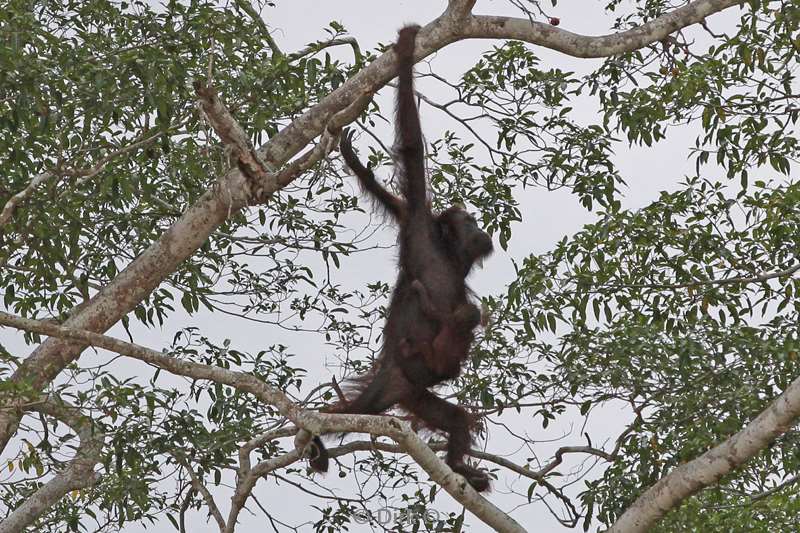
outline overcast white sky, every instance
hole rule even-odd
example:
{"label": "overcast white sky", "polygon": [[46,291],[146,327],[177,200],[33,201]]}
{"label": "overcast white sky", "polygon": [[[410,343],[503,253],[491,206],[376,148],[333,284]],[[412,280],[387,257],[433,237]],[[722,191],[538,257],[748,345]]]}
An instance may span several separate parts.
{"label": "overcast white sky", "polygon": [[[327,38],[323,29],[332,19],[341,22],[360,43],[363,50],[370,50],[379,42],[393,42],[397,29],[406,23],[426,24],[440,14],[446,5],[446,0],[377,2],[373,0],[278,0],[276,8],[267,8],[263,14],[271,28],[276,28],[274,36],[284,51],[296,50],[311,42]],[[512,259],[549,250],[562,236],[571,234],[593,218],[570,193],[527,190],[520,198],[524,220],[516,229],[509,253],[498,251],[471,280],[472,287],[480,294],[499,293],[513,277]],[[175,330],[187,325],[197,326],[203,334],[220,343],[225,337],[234,338],[238,348],[255,351],[278,342],[286,344],[297,356],[293,365],[308,368],[311,383],[329,379],[330,371],[324,366],[329,357],[324,346],[314,336],[298,335],[225,316],[202,314],[191,317],[176,315],[163,330],[140,330],[137,342],[156,349],[169,345]],[[620,144],[616,151],[619,171],[628,184],[624,200],[624,207],[636,208],[653,201],[660,190],[669,190],[693,170],[687,159],[687,148],[693,141],[695,132],[683,129],[651,148],[631,148]],[[602,11],[603,2],[581,0],[561,2],[550,14],[561,18],[561,27],[578,33],[596,35],[608,32],[609,19]],[[365,272],[376,278],[394,279],[393,252],[376,250],[343,260],[343,269],[336,273],[337,281],[353,287],[362,286]],[[455,82],[477,59],[481,53],[499,42],[474,40],[450,45],[431,59],[432,67],[440,74]],[[265,507],[282,509],[282,518],[292,524],[309,518],[308,506],[318,503],[291,488],[277,488],[271,483],[262,482],[254,492]],[[543,504],[535,504],[513,510],[512,515],[532,533],[550,533],[564,530],[550,515]],[[610,409],[595,417],[590,431],[596,444],[598,435],[613,438],[629,417],[628,413]],[[542,441],[562,436],[571,430],[569,423],[581,424],[579,419],[563,421],[541,432],[541,422],[508,418],[519,431],[528,431]],[[536,50],[543,62],[579,74],[591,71],[600,60],[580,60],[545,50]],[[430,139],[446,129],[457,129],[457,125],[435,109],[423,107],[423,127]],[[574,434],[555,442],[537,442],[535,449],[541,460],[547,460],[551,451],[561,445],[584,444],[579,426]],[[475,13],[518,15],[506,1],[478,0]],[[585,123],[598,122],[597,108],[589,98],[576,102],[574,118]],[[16,331],[0,329],[0,342],[21,356],[30,351]],[[488,497],[504,509],[511,510],[515,500],[507,498],[505,481],[502,477]],[[263,517],[244,513],[239,531],[268,531]],[[192,532],[217,531],[199,512],[191,516]],[[710,18],[710,23],[716,30],[731,26],[737,18],[733,12]],[[493,440],[491,432],[487,450],[493,453],[515,452],[500,436]],[[108,355],[87,352],[80,362],[85,365],[106,360]],[[126,361],[120,364],[120,371],[134,375],[144,370],[136,363]],[[438,87],[421,84],[419,88],[434,100],[447,95],[437,93]],[[437,499],[443,510],[455,510],[449,495],[443,494]],[[148,531],[171,532],[173,527],[165,520],[163,524],[149,527]],[[487,530],[480,522],[468,516],[473,531]],[[338,487],[339,481],[334,472],[324,482]],[[528,482],[519,482],[514,488],[524,493]],[[387,243],[394,243],[394,235],[387,232],[383,239]],[[387,144],[391,143],[389,129],[381,132]],[[110,334],[125,338],[125,334],[117,327]],[[219,501],[227,515],[227,497]],[[391,97],[391,89],[381,92],[386,98]],[[138,525],[125,531],[140,531]],[[344,47],[340,53],[349,54],[350,50]],[[355,525],[349,531],[362,531]]]}

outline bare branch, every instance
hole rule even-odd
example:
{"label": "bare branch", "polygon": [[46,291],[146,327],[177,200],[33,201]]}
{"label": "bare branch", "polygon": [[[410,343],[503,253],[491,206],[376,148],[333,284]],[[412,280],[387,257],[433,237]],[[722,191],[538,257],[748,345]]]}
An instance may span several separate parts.
{"label": "bare branch", "polygon": [[[251,469],[245,472],[240,471],[240,476],[237,481],[233,496],[231,498],[231,508],[229,512],[227,528],[224,533],[233,533],[239,515],[257,482],[261,478],[268,473],[279,468],[284,468],[303,458],[299,450],[293,450],[280,456],[259,463]],[[249,457],[247,460],[249,464]]]}
{"label": "bare branch", "polygon": [[472,16],[461,32],[460,38],[492,38],[517,39],[562,52],[573,57],[585,58],[608,57],[634,51],[662,40],[680,29],[704,21],[706,17],[731,7],[743,4],[743,0],[696,0],[684,6],[676,9],[642,25],[626,31],[602,36],[586,36],[573,33],[556,27],[548,23],[533,22],[528,19],[497,16]]}
{"label": "bare branch", "polygon": [[[277,183],[282,187],[292,182],[294,178],[327,156],[338,144],[339,135],[343,126],[355,120],[363,111],[371,100],[371,96],[367,95],[359,99],[351,105],[334,115],[324,131],[318,144],[281,170],[277,177]],[[266,196],[260,201],[266,201]]]}
{"label": "bare branch", "polygon": [[798,474],[790,477],[774,487],[754,495],[750,496],[751,501],[754,502],[768,497],[782,490],[787,487],[796,483],[800,480],[800,474]]}
{"label": "bare branch", "polygon": [[[362,415],[343,415],[317,414],[321,418],[334,417],[335,422],[324,423],[329,428],[334,424],[341,428],[346,425],[354,431],[389,437],[398,443],[397,449],[409,454],[414,461],[428,474],[430,478],[473,514],[495,530],[502,532],[521,532],[525,531],[517,522],[473,489],[463,477],[453,472],[447,464],[436,455],[435,451],[414,432],[408,423],[394,417]],[[299,458],[298,449],[260,464],[253,468],[253,472],[259,472],[262,476],[274,469]],[[382,443],[351,443],[328,451],[335,456],[363,449],[382,448]]]}
{"label": "bare branch", "polygon": [[[564,495],[562,491],[547,481],[547,474],[562,462],[563,455],[569,453],[583,453],[597,456],[609,461],[613,461],[613,456],[601,450],[589,447],[576,446],[574,447],[561,447],[555,454],[556,458],[545,467],[537,471],[531,470],[502,457],[479,450],[471,449],[467,454],[473,457],[487,461],[508,469],[522,476],[536,481],[548,491],[564,503],[570,516],[567,521],[554,513],[554,517],[566,527],[575,527],[580,515],[568,497]],[[393,453],[400,453],[405,451],[399,446],[386,443],[370,441],[354,441],[338,447],[328,449],[329,457],[336,457],[359,451],[365,451],[378,450]],[[432,451],[442,451],[446,449],[446,442],[427,443]]]}
{"label": "bare branch", "polygon": [[280,438],[292,436],[297,433],[297,428],[293,427],[287,427],[273,430],[266,432],[251,439],[239,448],[239,461],[240,465],[239,472],[240,476],[246,474],[250,469],[250,463],[249,454],[255,449],[262,446],[271,441]]}
{"label": "bare branch", "polygon": [[[606,452],[594,448],[581,446],[573,446],[571,447],[563,447],[556,451],[554,460],[545,467],[539,470],[532,470],[524,466],[519,465],[503,457],[476,449],[472,449],[467,453],[472,457],[490,462],[508,469],[522,476],[533,480],[540,481],[563,461],[563,455],[570,453],[581,453],[596,456],[611,462],[614,458]],[[387,443],[368,441],[355,441],[327,450],[331,458],[349,454],[358,451],[365,451],[378,450],[391,453],[401,453],[405,451],[398,446]],[[428,442],[430,449],[437,452],[446,450],[447,442]]]}

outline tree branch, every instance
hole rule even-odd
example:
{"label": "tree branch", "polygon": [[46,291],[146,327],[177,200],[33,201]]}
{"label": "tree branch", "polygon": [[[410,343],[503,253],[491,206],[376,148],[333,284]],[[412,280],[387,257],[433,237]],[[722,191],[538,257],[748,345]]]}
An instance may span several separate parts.
{"label": "tree branch", "polygon": [[732,284],[745,284],[765,282],[772,279],[791,276],[800,270],[800,261],[798,264],[780,271],[759,273],[753,276],[743,276],[728,278],[704,280],[673,284],[660,284],[656,283],[648,284],[621,284],[604,287],[604,289],[613,290],[624,288],[676,289],[707,286],[720,286]]}
{"label": "tree branch", "polygon": [[445,16],[449,15],[449,16],[458,21],[462,21],[470,15],[471,11],[477,0],[448,0],[448,7]]}
{"label": "tree branch", "polygon": [[219,97],[215,88],[207,85],[200,81],[195,81],[194,86],[200,106],[208,122],[227,148],[232,152],[234,160],[245,175],[253,179],[274,180],[274,175],[270,172],[268,167],[255,150],[245,131],[232,115]]}
{"label": "tree branch", "polygon": [[193,498],[197,491],[193,486],[189,485],[189,489],[185,497],[181,503],[179,510],[179,533],[186,533],[185,522],[185,514],[189,507]]}
{"label": "tree branch", "polygon": [[[343,126],[355,120],[363,111],[371,100],[371,95],[365,95],[346,108],[332,116],[319,141],[314,147],[285,167],[277,176],[277,183],[282,187],[288,185],[299,175],[325,157],[337,146],[340,133]],[[267,197],[260,200],[265,202]]]}
{"label": "tree branch", "polygon": [[237,6],[241,9],[257,24],[261,31],[261,33],[274,55],[283,55],[279,47],[272,37],[270,33],[269,29],[263,19],[248,0],[234,0]]}
{"label": "tree branch", "polygon": [[216,521],[221,532],[224,532],[226,528],[226,524],[221,514],[221,513],[208,489],[198,477],[189,463],[184,458],[177,455],[173,455],[177,462],[186,470],[190,477],[193,489],[200,493],[209,509],[209,512]]}
{"label": "tree branch", "polygon": [[5,204],[0,214],[0,228],[10,220],[13,213],[17,206],[31,196],[32,194],[38,186],[51,178],[54,174],[50,171],[46,171],[35,176],[24,189],[13,195]]}
{"label": "tree branch", "polygon": [[685,499],[707,486],[712,484],[744,463],[758,453],[778,436],[786,432],[800,415],[800,378],[796,378],[786,390],[752,421],[734,435],[700,456],[676,468],[641,495],[606,532],[609,533],[634,533],[645,532],[670,510],[676,507]]}
{"label": "tree branch", "polygon": [[74,407],[65,403],[48,399],[31,405],[31,409],[55,418],[71,428],[78,436],[80,443],[73,458],[65,468],[37,490],[0,523],[0,533],[17,533],[24,530],[31,525],[69,492],[87,487],[96,483],[100,476],[93,469],[102,459],[103,434],[97,433],[94,422]]}
{"label": "tree branch", "polygon": [[[263,402],[274,406],[285,416],[303,428],[303,420],[299,415],[300,411],[284,393],[266,384],[251,374],[240,372],[179,359],[145,347],[86,330],[80,330],[52,323],[19,317],[0,311],[0,324],[49,336],[77,340],[87,345],[101,348],[142,361],[175,374],[200,379],[205,379],[224,384],[254,395]],[[2,408],[8,408],[9,404],[3,403]]]}
{"label": "tree branch", "polygon": [[111,161],[120,156],[140,148],[153,142],[163,135],[180,126],[183,123],[176,123],[165,129],[149,135],[143,134],[127,145],[111,152],[104,156],[93,166],[88,168],[70,169],[60,168],[54,171],[45,171],[35,176],[24,189],[13,195],[5,204],[0,212],[0,227],[8,223],[17,207],[31,196],[38,186],[55,176],[69,176],[78,177],[78,185],[82,185],[100,173]]}
{"label": "tree branch", "polygon": [[357,40],[352,37],[342,37],[331,39],[327,41],[316,42],[308,45],[307,47],[287,56],[287,60],[291,62],[295,61],[309,55],[331,47],[343,45],[349,45],[353,50],[355,63],[360,64],[363,59],[360,47]]}
{"label": "tree branch", "polygon": [[484,38],[517,39],[558,51],[574,57],[583,58],[608,57],[634,51],[662,40],[674,32],[691,25],[704,21],[706,17],[731,7],[743,4],[743,0],[696,0],[684,6],[676,9],[642,25],[623,32],[600,36],[586,36],[573,33],[556,27],[548,23],[533,22],[528,19],[497,16],[471,16],[463,29],[460,38]]}

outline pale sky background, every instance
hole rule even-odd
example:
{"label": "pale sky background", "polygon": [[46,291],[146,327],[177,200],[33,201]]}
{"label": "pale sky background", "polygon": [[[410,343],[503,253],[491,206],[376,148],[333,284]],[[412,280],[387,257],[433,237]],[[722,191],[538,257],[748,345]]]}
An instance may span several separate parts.
{"label": "pale sky background", "polygon": [[[277,0],[277,7],[264,9],[263,14],[281,48],[287,53],[328,36],[323,30],[332,19],[342,23],[365,51],[394,40],[397,29],[407,23],[427,24],[443,11],[447,1],[395,1],[345,0],[341,1]],[[512,258],[519,260],[529,254],[549,251],[558,240],[577,231],[583,224],[594,221],[593,215],[580,206],[577,198],[566,192],[529,189],[518,197],[524,220],[516,227],[508,254],[498,248],[493,257],[469,281],[478,294],[498,294],[513,277]],[[331,370],[326,368],[326,362],[336,362],[317,336],[298,334],[225,316],[203,313],[190,317],[177,312],[162,330],[147,330],[134,324],[136,342],[155,349],[170,345],[174,331],[189,324],[216,342],[232,337],[237,348],[254,352],[281,341],[296,355],[293,364],[309,370],[308,386],[330,379]],[[694,141],[696,131],[684,128],[652,147],[632,148],[620,143],[616,148],[616,165],[629,187],[624,190],[623,207],[639,208],[655,200],[660,190],[674,190],[678,182],[693,172],[687,149]],[[507,484],[512,484],[517,492],[525,493],[529,480],[518,481],[506,471],[487,496],[533,533],[565,532],[540,501],[517,508],[521,500],[507,496]],[[505,415],[502,421],[535,436],[534,450],[541,461],[547,461],[558,446],[586,444],[580,435],[582,418],[561,417],[544,432],[539,421]],[[334,274],[336,281],[350,287],[363,287],[365,272],[373,279],[395,279],[394,251],[377,250],[342,259],[342,268]],[[561,28],[587,35],[607,34],[611,19],[602,11],[603,1],[563,1],[548,13],[561,19]],[[253,492],[266,508],[281,508],[280,519],[295,524],[315,516],[308,506],[322,504],[288,486],[276,487],[272,481],[262,481]],[[477,61],[482,52],[501,42],[488,40],[474,40],[452,44],[429,59],[436,72],[454,82]],[[588,431],[597,445],[607,438],[613,440],[630,419],[630,413],[610,407],[593,415]],[[543,49],[535,49],[543,68],[549,65],[581,75],[589,72],[602,61],[577,59]],[[446,129],[458,129],[458,125],[439,111],[422,105],[423,128],[428,138],[435,138]],[[600,118],[593,98],[575,100],[573,118],[582,123],[596,123]],[[474,13],[520,16],[508,2],[479,0]],[[272,531],[262,515],[242,512],[238,532]],[[0,333],[0,342],[18,356],[30,352],[16,331],[4,328]],[[506,454],[515,452],[514,443],[492,435],[499,431],[491,428],[488,443],[482,443],[490,453]],[[732,27],[739,16],[735,9],[708,19],[712,28],[718,31]],[[217,532],[216,524],[208,523],[203,512],[187,514],[193,532]],[[152,371],[133,361],[122,359],[118,364],[122,375],[149,375]],[[352,496],[352,489],[338,479],[334,469],[322,483],[342,490],[341,496]],[[87,366],[108,360],[109,353],[87,351],[79,362]],[[423,83],[417,87],[432,99],[442,101],[449,95],[437,93],[441,88]],[[449,496],[441,491],[435,507],[447,511],[458,510]],[[468,513],[467,520],[471,531],[484,531],[488,528]],[[160,533],[175,531],[167,520],[146,529]],[[217,491],[223,515],[227,515],[229,492]],[[392,143],[390,128],[378,132],[387,145]],[[394,234],[388,231],[380,237],[383,243],[394,243]],[[119,326],[108,333],[119,338],[128,338]],[[353,57],[348,46],[334,52],[343,57]],[[351,525],[350,532],[371,531],[368,526]],[[702,43],[706,36],[701,30],[689,32]],[[383,99],[392,97],[391,87],[380,92]],[[592,471],[591,478],[601,474],[602,463]],[[141,525],[128,526],[125,531],[142,531]],[[570,494],[574,496],[584,487],[581,481]],[[548,496],[548,503],[557,506],[555,499]]]}

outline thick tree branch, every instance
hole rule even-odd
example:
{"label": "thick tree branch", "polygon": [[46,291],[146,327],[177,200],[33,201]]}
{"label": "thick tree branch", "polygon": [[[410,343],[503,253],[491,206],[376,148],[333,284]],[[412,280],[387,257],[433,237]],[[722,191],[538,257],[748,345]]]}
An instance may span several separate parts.
{"label": "thick tree branch", "polygon": [[[258,480],[270,472],[277,469],[286,467],[302,459],[302,453],[298,450],[293,450],[281,455],[259,463],[254,467],[245,471],[241,468],[242,464],[240,463],[239,477],[231,500],[231,506],[228,517],[227,526],[224,533],[233,533],[240,513],[250,496]],[[249,457],[247,460],[249,464]]]}
{"label": "thick tree branch", "polygon": [[[338,147],[338,142],[342,127],[356,119],[363,111],[369,103],[371,96],[366,95],[333,116],[323,132],[319,141],[316,145],[301,156],[294,160],[281,170],[277,177],[277,183],[282,187],[288,185],[298,176],[328,155],[334,148]],[[258,200],[266,201],[266,197]]]}
{"label": "thick tree branch", "polygon": [[303,419],[298,415],[300,411],[284,393],[269,386],[250,374],[178,359],[157,351],[131,343],[86,330],[81,330],[46,322],[19,317],[0,311],[0,324],[53,337],[59,337],[80,341],[86,345],[101,348],[142,361],[175,374],[200,379],[205,379],[224,384],[254,395],[263,402],[277,407],[280,412],[299,426],[303,427]]}
{"label": "thick tree branch", "polygon": [[548,23],[532,22],[528,19],[496,16],[474,16],[469,18],[459,38],[478,38],[517,39],[558,51],[574,57],[585,58],[607,57],[634,51],[664,39],[674,32],[691,25],[704,21],[706,17],[730,7],[743,4],[743,0],[696,0],[642,25],[623,32],[600,36],[586,36],[577,34],[555,27]]}
{"label": "thick tree branch", "polygon": [[641,495],[610,528],[606,533],[634,533],[645,532],[670,510],[676,507],[685,499],[715,482],[738,467],[757,454],[778,436],[786,432],[793,425],[800,414],[800,378],[796,378],[786,390],[752,421],[736,434],[697,458],[676,468]]}
{"label": "thick tree branch", "polygon": [[444,16],[448,16],[458,21],[462,21],[470,15],[471,11],[477,0],[448,0],[448,7]]}
{"label": "thick tree branch", "polygon": [[95,425],[91,419],[85,416],[75,407],[53,400],[45,400],[31,405],[31,409],[55,418],[71,428],[78,436],[80,443],[73,458],[66,467],[31,495],[5,519],[0,524],[0,533],[18,533],[31,525],[69,492],[93,485],[98,479],[98,474],[93,470],[100,461],[103,442],[103,435],[96,432]]}
{"label": "thick tree branch", "polygon": [[[179,264],[201,246],[220,223],[246,203],[248,186],[241,172],[237,169],[228,176],[224,184],[217,184],[207,192],[151,246],[86,303],[79,312],[72,314],[65,324],[70,327],[94,331],[105,331],[129,312],[157,287],[159,283],[178,268]],[[9,380],[15,383],[25,383],[34,391],[41,390],[86,348],[85,343],[59,338],[49,338],[26,358]],[[0,411],[0,451],[16,429],[19,415],[13,410]],[[12,397],[1,400],[5,404],[12,404],[17,398]]]}
{"label": "thick tree branch", "polygon": [[297,432],[297,427],[286,427],[268,431],[253,438],[241,446],[238,453],[239,457],[239,475],[243,476],[248,473],[251,467],[250,458],[250,453],[257,448],[265,445],[269,442],[276,439],[295,435]]}

